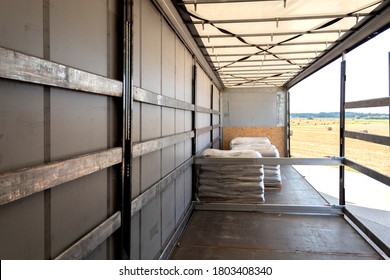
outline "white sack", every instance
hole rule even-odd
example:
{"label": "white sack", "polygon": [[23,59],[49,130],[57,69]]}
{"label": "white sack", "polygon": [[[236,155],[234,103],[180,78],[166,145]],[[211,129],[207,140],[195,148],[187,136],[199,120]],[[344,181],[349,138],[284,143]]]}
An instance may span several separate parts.
{"label": "white sack", "polygon": [[237,137],[233,139],[232,139],[230,143],[230,148],[231,148],[237,145],[247,144],[254,143],[266,143],[270,144],[270,140],[266,137]]}

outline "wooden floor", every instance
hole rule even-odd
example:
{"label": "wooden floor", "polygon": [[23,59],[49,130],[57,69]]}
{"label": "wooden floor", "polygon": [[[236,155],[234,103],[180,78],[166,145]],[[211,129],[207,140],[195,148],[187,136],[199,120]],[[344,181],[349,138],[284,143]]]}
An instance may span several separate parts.
{"label": "wooden floor", "polygon": [[[320,259],[348,259],[352,260],[363,259],[381,259],[380,255],[339,215],[322,215],[265,213],[244,211],[211,211],[195,210],[178,244],[171,255],[171,259],[257,259],[282,260],[299,259],[303,260]],[[320,194],[316,192],[306,180],[290,166],[282,166],[283,187],[279,189],[266,190],[266,204],[301,205],[323,205],[328,203]]]}
{"label": "wooden floor", "polygon": [[281,166],[282,188],[266,188],[265,193],[265,204],[276,204],[299,205],[317,205],[315,206],[323,205],[328,203],[305,179],[302,175],[297,172],[292,166],[284,165]]}

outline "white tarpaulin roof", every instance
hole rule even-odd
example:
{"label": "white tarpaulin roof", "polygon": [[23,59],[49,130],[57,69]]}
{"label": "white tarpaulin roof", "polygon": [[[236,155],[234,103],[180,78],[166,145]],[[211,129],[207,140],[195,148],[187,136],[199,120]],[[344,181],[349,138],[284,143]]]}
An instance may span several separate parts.
{"label": "white tarpaulin roof", "polygon": [[215,73],[226,87],[236,87],[283,86],[328,51],[348,37],[365,17],[375,17],[377,8],[385,1],[371,0],[263,0],[256,1],[244,0],[222,0],[218,1],[196,0],[173,1],[195,40]]}

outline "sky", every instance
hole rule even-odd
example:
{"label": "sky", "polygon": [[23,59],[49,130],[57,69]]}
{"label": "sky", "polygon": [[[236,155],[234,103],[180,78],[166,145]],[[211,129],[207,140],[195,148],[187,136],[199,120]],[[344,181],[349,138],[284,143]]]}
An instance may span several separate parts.
{"label": "sky", "polygon": [[[346,54],[346,101],[364,100],[389,96],[389,63],[390,41],[390,28],[367,42]],[[341,57],[299,83],[290,89],[290,109],[291,113],[339,112],[340,108],[340,69]],[[376,107],[378,108],[358,109],[353,110],[357,112],[389,113],[389,107]]]}

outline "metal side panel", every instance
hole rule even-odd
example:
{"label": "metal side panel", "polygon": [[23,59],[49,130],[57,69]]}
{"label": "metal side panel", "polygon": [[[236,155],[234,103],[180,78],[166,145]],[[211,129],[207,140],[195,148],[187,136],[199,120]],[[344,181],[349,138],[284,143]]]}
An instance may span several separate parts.
{"label": "metal side panel", "polygon": [[0,45],[1,46],[16,50],[28,54],[41,57],[43,56],[43,47],[42,43],[43,39],[43,20],[42,0],[23,0],[19,1],[9,0],[0,1],[0,24],[1,28]]}
{"label": "metal side panel", "polygon": [[54,0],[50,2],[50,57],[54,61],[102,75],[107,75],[107,26],[106,17],[106,2],[90,0],[83,1],[71,0],[66,2],[59,0]]}
{"label": "metal side panel", "polygon": [[175,97],[175,66],[175,44],[176,38],[174,33],[172,29],[167,25],[169,24],[162,20],[162,65],[162,69],[161,73],[162,77],[161,94],[165,96],[173,98]]}
{"label": "metal side panel", "polygon": [[140,255],[141,259],[152,259],[156,258],[159,254],[161,249],[161,201],[160,196],[157,196],[141,210],[141,236],[140,234],[141,248]]}
{"label": "metal side panel", "polygon": [[143,88],[159,94],[161,93],[161,62],[162,58],[161,51],[161,16],[156,9],[155,9],[150,1],[141,1],[141,72],[141,87]]}
{"label": "metal side panel", "polygon": [[107,180],[107,171],[104,170],[87,176],[62,185],[51,190],[51,203],[52,207],[51,211],[52,241],[52,256],[56,256],[73,244],[74,241],[79,239],[107,218],[107,211],[106,207],[101,207],[106,205],[107,195],[107,188],[106,184]]}
{"label": "metal side panel", "polygon": [[0,206],[0,248],[0,259],[19,259],[23,260],[34,259],[44,259],[45,255],[44,240],[44,197],[43,193],[39,193],[27,198],[22,199],[14,203]]}
{"label": "metal side panel", "polygon": [[103,149],[107,147],[107,132],[108,122],[107,118],[108,102],[107,97],[88,94],[82,94],[72,91],[52,88],[51,104],[51,154],[52,160],[56,160],[85,153]]}
{"label": "metal side panel", "polygon": [[174,230],[176,225],[175,212],[175,205],[176,204],[172,203],[172,200],[175,196],[175,183],[174,181],[162,191],[161,196],[162,209],[161,218],[161,224],[162,228],[161,232],[162,236],[162,243],[165,244],[171,235]]}
{"label": "metal side panel", "polygon": [[[185,56],[188,52],[185,48],[181,41],[177,39],[175,45],[176,54],[175,52],[176,65],[175,70],[176,70],[175,77],[176,95],[176,99],[183,101],[187,101],[187,102],[191,103],[191,99],[189,101],[185,99],[185,88],[187,84],[187,82],[185,78],[186,71]],[[190,84],[191,86],[191,81]]]}
{"label": "metal side panel", "polygon": [[39,86],[24,84],[6,80],[0,80],[0,172],[1,172],[43,163],[44,159],[43,157],[44,151],[43,141],[44,137],[43,88]]}

